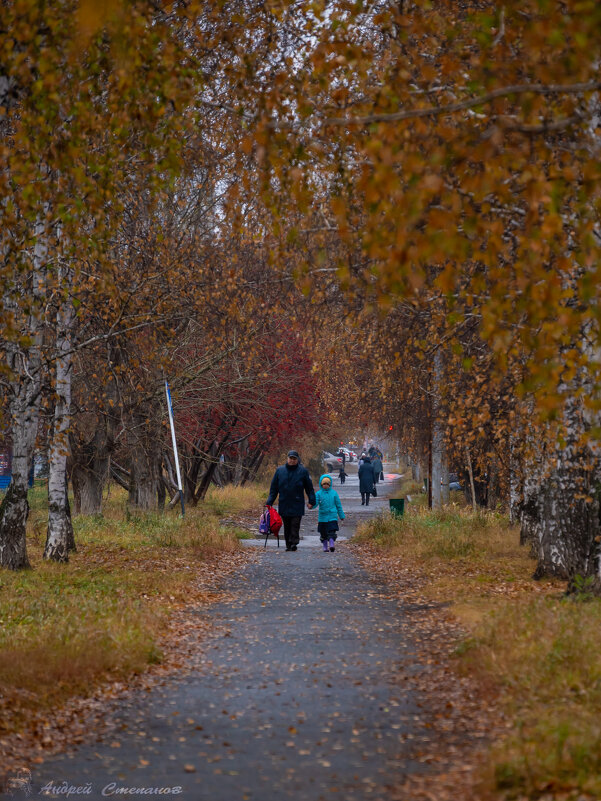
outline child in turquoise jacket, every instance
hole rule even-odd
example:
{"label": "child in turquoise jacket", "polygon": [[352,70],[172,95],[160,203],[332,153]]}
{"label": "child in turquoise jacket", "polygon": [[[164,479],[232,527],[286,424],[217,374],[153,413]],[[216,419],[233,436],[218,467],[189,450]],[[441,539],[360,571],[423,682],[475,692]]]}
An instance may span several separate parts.
{"label": "child in turquoise jacket", "polygon": [[316,494],[316,501],[318,508],[318,529],[324,552],[334,552],[338,528],[338,517],[342,521],[345,517],[338,493],[332,487],[332,480],[329,474],[325,474],[320,477],[319,486],[320,488]]}

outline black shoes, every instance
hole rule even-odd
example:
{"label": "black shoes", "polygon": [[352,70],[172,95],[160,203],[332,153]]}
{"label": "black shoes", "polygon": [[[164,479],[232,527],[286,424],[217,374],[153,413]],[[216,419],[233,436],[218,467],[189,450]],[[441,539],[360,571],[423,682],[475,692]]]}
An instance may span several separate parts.
{"label": "black shoes", "polygon": [[297,545],[292,545],[291,548],[292,551],[296,551],[297,549]]}

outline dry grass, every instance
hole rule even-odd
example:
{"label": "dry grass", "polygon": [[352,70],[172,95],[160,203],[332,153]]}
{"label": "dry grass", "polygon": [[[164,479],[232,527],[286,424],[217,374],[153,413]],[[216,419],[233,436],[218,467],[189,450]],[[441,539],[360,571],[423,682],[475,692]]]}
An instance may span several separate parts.
{"label": "dry grass", "polygon": [[237,514],[250,509],[261,509],[268,495],[269,484],[257,484],[251,484],[241,487],[236,487],[229,485],[223,488],[211,487],[208,492],[205,500],[204,507],[218,514]]}
{"label": "dry grass", "polygon": [[511,735],[491,747],[485,779],[489,787],[507,798],[573,798],[601,797],[601,601],[588,596],[584,585],[582,594],[568,598],[563,595],[564,585],[557,581],[535,582],[531,577],[534,565],[525,548],[519,547],[519,533],[503,515],[487,512],[476,514],[465,508],[454,507],[435,513],[410,504],[408,513],[401,520],[385,515],[363,526],[358,536],[401,559],[425,576],[424,596],[452,603],[452,610],[469,634],[456,650],[456,670],[474,676],[486,686],[497,686],[505,712],[513,726]]}
{"label": "dry grass", "polygon": [[471,641],[466,643],[462,659],[464,666],[478,674],[492,677],[503,689],[503,698],[514,725],[514,733],[492,750],[489,781],[512,798],[522,794],[534,798],[543,793],[577,795],[585,792],[598,799],[601,793],[601,602],[597,600],[583,603],[566,598],[542,597],[516,605],[501,605],[477,628]]}
{"label": "dry grass", "polygon": [[42,560],[47,514],[43,487],[30,492],[32,508],[29,523],[28,551],[33,570],[18,572],[0,571],[0,731],[17,728],[28,710],[49,708],[73,695],[84,694],[105,678],[124,678],[161,659],[159,641],[171,610],[186,601],[195,573],[195,565],[218,554],[232,553],[240,547],[234,530],[220,526],[221,515],[254,507],[260,488],[214,490],[204,508],[188,509],[183,520],[175,511],[167,514],[128,514],[123,493],[112,489],[102,517],[75,517],[74,526],[78,550],[68,565],[46,564]]}
{"label": "dry grass", "polygon": [[457,604],[479,600],[480,607],[483,600],[502,590],[512,592],[516,587],[533,586],[530,577],[534,568],[526,550],[519,547],[517,532],[509,526],[507,519],[498,513],[484,512],[475,515],[466,507],[454,507],[434,513],[421,506],[410,505],[404,517],[399,519],[384,515],[361,527],[358,532],[358,539],[368,539],[377,546],[393,553],[426,572],[430,578],[423,592],[437,600],[452,600]]}

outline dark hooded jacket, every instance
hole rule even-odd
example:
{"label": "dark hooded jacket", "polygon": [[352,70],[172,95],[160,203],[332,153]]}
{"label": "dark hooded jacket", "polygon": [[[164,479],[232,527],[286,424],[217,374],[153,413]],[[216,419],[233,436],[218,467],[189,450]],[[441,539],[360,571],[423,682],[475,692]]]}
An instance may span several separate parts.
{"label": "dark hooded jacket", "polygon": [[296,466],[292,467],[287,464],[278,467],[273,477],[267,502],[268,505],[272,505],[279,494],[278,510],[281,516],[292,517],[304,516],[305,508],[304,492],[308,497],[308,503],[313,506],[317,503],[314,490],[308,470],[299,462]]}
{"label": "dark hooded jacket", "polygon": [[380,474],[383,470],[383,464],[380,458],[377,456],[372,459],[372,465],[376,482],[377,483],[379,479]]}
{"label": "dark hooded jacket", "polygon": [[360,492],[363,493],[373,493],[374,487],[374,470],[370,458],[366,456],[358,471]]}

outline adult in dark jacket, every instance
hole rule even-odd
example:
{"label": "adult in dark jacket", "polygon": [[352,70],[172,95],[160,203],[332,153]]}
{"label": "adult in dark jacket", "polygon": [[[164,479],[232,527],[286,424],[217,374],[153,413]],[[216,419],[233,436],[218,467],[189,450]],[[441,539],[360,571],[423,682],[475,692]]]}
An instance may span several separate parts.
{"label": "adult in dark jacket", "polygon": [[372,460],[372,468],[373,466],[375,484],[377,485],[380,479],[380,475],[383,470],[383,464],[379,456],[377,454]]}
{"label": "adult in dark jacket", "polygon": [[305,510],[305,503],[304,494],[307,493],[309,509],[313,509],[316,504],[316,498],[309,472],[300,462],[298,451],[292,450],[288,452],[286,464],[278,467],[273,477],[268,498],[265,504],[272,505],[279,494],[278,510],[283,520],[286,551],[296,551],[300,540],[300,523]]}
{"label": "adult in dark jacket", "polygon": [[370,496],[374,491],[374,487],[375,483],[373,466],[369,457],[366,456],[358,470],[359,484],[362,500],[362,505],[369,505]]}

